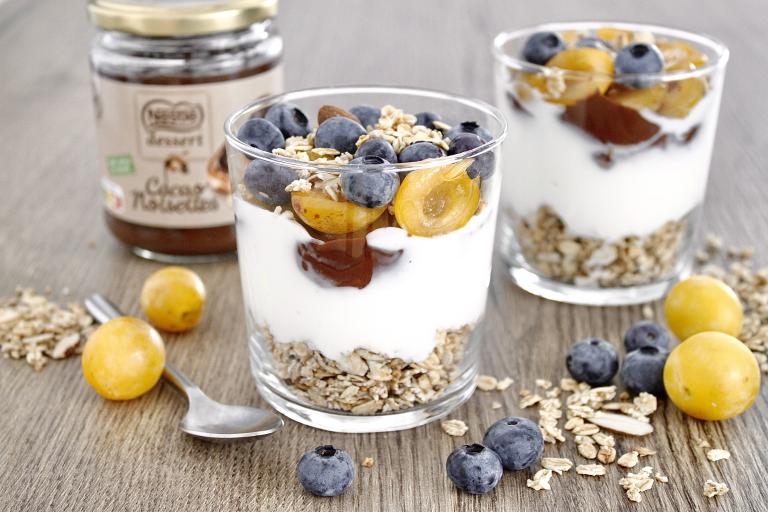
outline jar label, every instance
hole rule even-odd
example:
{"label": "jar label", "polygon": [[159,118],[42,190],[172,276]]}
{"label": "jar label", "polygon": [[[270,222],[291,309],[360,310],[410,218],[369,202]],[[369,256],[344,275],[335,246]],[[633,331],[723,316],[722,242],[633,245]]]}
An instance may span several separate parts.
{"label": "jar label", "polygon": [[282,68],[278,65],[268,71],[242,79],[195,85],[150,85],[124,82],[96,75],[94,81],[104,204],[110,213],[125,221],[145,226],[167,228],[205,228],[232,224],[234,220],[224,142],[223,125],[229,113],[258,98],[282,91]]}

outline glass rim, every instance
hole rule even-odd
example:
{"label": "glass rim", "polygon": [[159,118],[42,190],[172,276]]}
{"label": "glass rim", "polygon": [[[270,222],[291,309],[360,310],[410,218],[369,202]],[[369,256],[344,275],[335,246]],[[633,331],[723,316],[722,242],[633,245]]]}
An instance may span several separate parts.
{"label": "glass rim", "polygon": [[333,94],[401,94],[411,96],[420,96],[437,100],[456,102],[488,115],[498,123],[500,129],[491,140],[469,151],[413,163],[394,163],[377,165],[377,168],[404,172],[453,164],[468,158],[474,158],[492,150],[501,144],[507,134],[507,120],[499,109],[484,101],[466,96],[429,89],[394,86],[372,86],[346,85],[309,88],[285,92],[261,98],[248,104],[229,115],[224,124],[225,137],[228,144],[240,152],[253,158],[297,169],[315,169],[319,172],[338,172],[359,167],[335,162],[320,162],[300,160],[295,158],[286,157],[263,151],[246,144],[238,139],[234,127],[236,122],[246,115],[277,103],[326,96]]}
{"label": "glass rim", "polygon": [[584,30],[599,28],[616,28],[622,30],[640,31],[672,37],[687,42],[692,42],[711,49],[716,58],[697,69],[666,72],[625,74],[621,75],[621,81],[639,77],[664,82],[676,81],[705,76],[716,70],[724,68],[729,59],[729,49],[721,40],[707,34],[699,34],[661,25],[641,23],[602,21],[566,21],[540,24],[519,29],[499,32],[493,39],[492,50],[496,61],[516,70],[533,73],[591,77],[601,76],[608,77],[605,73],[599,73],[552,68],[528,62],[517,56],[510,55],[503,48],[508,42],[525,37],[541,31]]}

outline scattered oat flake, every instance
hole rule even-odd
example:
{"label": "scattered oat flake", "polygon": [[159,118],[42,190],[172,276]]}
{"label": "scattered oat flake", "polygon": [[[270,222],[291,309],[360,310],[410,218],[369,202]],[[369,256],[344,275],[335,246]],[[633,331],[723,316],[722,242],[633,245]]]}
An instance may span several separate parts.
{"label": "scattered oat flake", "polygon": [[577,444],[577,450],[581,456],[587,459],[596,459],[598,454],[598,450],[594,444],[585,443]]}
{"label": "scattered oat flake", "polygon": [[552,382],[548,380],[544,379],[536,379],[534,384],[538,387],[546,390],[552,387]]}
{"label": "scattered oat flake", "polygon": [[642,498],[641,493],[647,491],[652,487],[655,480],[653,477],[653,468],[649,466],[645,466],[637,473],[628,473],[627,476],[620,479],[619,484],[626,490],[626,494],[629,500],[635,502],[641,502]]}
{"label": "scattered oat flake", "polygon": [[543,468],[551,470],[559,474],[569,471],[573,466],[573,462],[566,458],[562,458],[546,457],[541,459],[541,464]]}
{"label": "scattered oat flake", "polygon": [[534,405],[538,403],[542,400],[542,397],[536,394],[531,394],[524,397],[520,402],[519,407],[524,409]]}
{"label": "scattered oat flake", "polygon": [[497,401],[493,401],[491,404],[491,409],[497,410],[498,409],[502,408],[502,403],[501,403]]}
{"label": "scattered oat flake", "polygon": [[544,468],[538,471],[533,477],[533,479],[527,479],[527,487],[531,488],[538,491],[541,490],[551,490],[550,482],[552,475],[552,470]]}
{"label": "scattered oat flake", "polygon": [[657,471],[654,475],[655,480],[661,483],[668,483],[669,479],[667,476]]}
{"label": "scattered oat flake", "polygon": [[654,311],[652,307],[648,305],[644,305],[642,308],[642,315],[644,319],[648,320],[652,320],[655,316]]}
{"label": "scattered oat flake", "polygon": [[726,450],[722,449],[712,449],[707,452],[706,456],[709,461],[715,462],[721,460],[730,459],[730,452]]}
{"label": "scattered oat flake", "polygon": [[708,448],[710,447],[710,443],[705,439],[701,438],[697,438],[696,437],[695,442],[698,448]]}
{"label": "scattered oat flake", "polygon": [[729,492],[729,487],[724,483],[720,483],[710,479],[705,482],[703,493],[704,496],[711,498],[723,495]]}
{"label": "scattered oat flake", "polygon": [[623,455],[617,460],[617,464],[623,467],[628,468],[633,468],[638,464],[639,460],[638,451],[631,451]]}
{"label": "scattered oat flake", "polygon": [[367,468],[371,468],[374,464],[374,459],[370,457],[366,457],[361,464],[363,468],[364,467]]}
{"label": "scattered oat flake", "polygon": [[488,375],[479,375],[476,382],[477,388],[483,391],[492,391],[496,389],[498,382],[496,378]]}
{"label": "scattered oat flake", "polygon": [[447,434],[451,436],[458,437],[464,436],[468,430],[468,426],[461,420],[451,419],[453,420],[445,420],[441,422],[441,427],[443,431]]}
{"label": "scattered oat flake", "polygon": [[637,452],[640,457],[650,456],[658,454],[656,450],[644,447],[637,447],[639,448],[634,448],[634,451]]}
{"label": "scattered oat flake", "polygon": [[602,476],[606,474],[606,470],[604,466],[600,464],[585,464],[576,466],[576,472],[579,474],[589,476]]}
{"label": "scattered oat flake", "polygon": [[613,463],[616,459],[617,452],[615,448],[607,446],[601,446],[597,453],[597,457],[598,461],[604,464],[609,464]]}
{"label": "scattered oat flake", "polygon": [[505,378],[497,382],[496,386],[496,390],[501,391],[503,391],[509,388],[514,382],[514,380],[508,377]]}

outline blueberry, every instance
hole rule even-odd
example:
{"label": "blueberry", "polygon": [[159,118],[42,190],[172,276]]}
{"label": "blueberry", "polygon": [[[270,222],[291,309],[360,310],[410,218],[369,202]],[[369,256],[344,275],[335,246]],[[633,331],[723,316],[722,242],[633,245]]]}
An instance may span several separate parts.
{"label": "blueberry", "polygon": [[543,65],[547,63],[553,56],[566,48],[564,40],[555,32],[540,32],[532,35],[527,41],[523,49],[523,59],[534,64]]}
{"label": "blueberry", "polygon": [[315,146],[321,148],[333,148],[343,153],[347,152],[353,154],[356,150],[356,142],[360,136],[365,134],[366,130],[359,124],[347,118],[339,116],[335,116],[326,120],[318,127],[315,137]]}
{"label": "blueberry", "polygon": [[624,360],[621,372],[621,376],[625,386],[633,393],[647,392],[656,395],[663,395],[665,391],[663,380],[663,369],[669,353],[665,348],[652,346],[644,346],[627,354]]}
{"label": "blueberry", "polygon": [[364,127],[373,126],[377,124],[381,115],[380,109],[367,105],[359,105],[351,108],[349,112],[356,116]]}
{"label": "blueberry", "polygon": [[[473,179],[479,175],[484,180],[494,172],[495,156],[490,150],[475,157],[475,161],[467,170],[467,174]],[[461,133],[451,140],[448,151],[448,155],[453,155],[462,153],[476,148],[484,144],[480,137],[471,133]]]}
{"label": "blueberry", "polygon": [[358,148],[355,154],[355,158],[371,156],[379,157],[390,163],[397,163],[398,157],[390,143],[382,139],[369,139]]}
{"label": "blueberry", "polygon": [[609,342],[595,338],[587,338],[571,345],[566,358],[567,368],[572,377],[578,381],[594,386],[600,386],[608,384],[616,374],[619,364],[617,352]]}
{"label": "blueberry", "polygon": [[615,73],[618,81],[624,85],[639,89],[648,87],[656,82],[653,78],[639,76],[629,77],[622,79],[621,75],[634,75],[660,73],[664,68],[664,59],[662,53],[655,45],[647,43],[634,43],[624,47],[618,51],[614,60]]}
{"label": "blueberry", "polygon": [[399,156],[399,162],[404,163],[417,162],[428,159],[446,156],[442,149],[430,142],[422,141],[410,145],[402,150]]}
{"label": "blueberry", "polygon": [[472,494],[484,494],[494,489],[503,476],[503,467],[499,456],[493,451],[480,444],[472,444],[459,447],[449,455],[446,464],[447,474],[451,481],[460,489]]}
{"label": "blueberry", "polygon": [[595,37],[585,37],[576,42],[578,43],[574,46],[582,48],[586,47],[589,48],[593,48],[605,51],[612,51],[612,46],[605,41],[599,38]]}
{"label": "blueberry", "polygon": [[[341,175],[340,181],[343,192],[347,199],[353,203],[368,208],[377,208],[389,204],[394,198],[400,183],[396,172],[376,167],[389,164],[386,160],[375,156],[366,156],[353,159],[349,166],[361,166],[356,169],[352,167],[344,171]],[[366,168],[362,166],[375,166],[372,168]]]}
{"label": "blueberry", "polygon": [[272,106],[267,112],[264,118],[274,124],[280,130],[284,137],[300,136],[304,138],[310,131],[309,121],[305,114],[295,105],[291,103],[279,103]]}
{"label": "blueberry", "polygon": [[493,424],[486,432],[483,439],[483,444],[495,452],[500,458],[504,468],[510,470],[520,470],[528,467],[540,459],[543,451],[543,437],[537,424],[528,419],[519,417],[506,417]]}
{"label": "blueberry", "polygon": [[238,131],[237,138],[252,147],[259,149],[266,152],[272,152],[273,149],[284,147],[285,139],[283,135],[277,127],[268,120],[261,118],[253,118],[245,122]]}
{"label": "blueberry", "polygon": [[429,112],[420,112],[415,114],[416,118],[416,125],[424,126],[431,129],[435,129],[434,121],[441,121],[441,117],[437,114]]}
{"label": "blueberry", "polygon": [[461,133],[471,133],[480,137],[485,142],[489,142],[493,137],[489,131],[473,121],[465,121],[451,128],[445,135],[445,137],[452,140]]}
{"label": "blueberry", "polygon": [[292,168],[278,166],[270,163],[259,160],[253,160],[247,167],[244,174],[244,183],[247,190],[258,200],[272,206],[281,205],[290,202],[290,193],[285,191],[286,187],[297,178],[296,172]]}
{"label": "blueberry", "polygon": [[671,334],[666,328],[654,322],[647,320],[643,320],[632,325],[626,332],[624,336],[624,344],[627,353],[638,349],[645,346],[652,346],[666,349],[670,346]]}
{"label": "blueberry", "polygon": [[300,460],[297,467],[298,479],[306,491],[318,496],[337,496],[343,493],[351,484],[355,475],[354,463],[348,453],[331,445],[324,445],[305,453]]}

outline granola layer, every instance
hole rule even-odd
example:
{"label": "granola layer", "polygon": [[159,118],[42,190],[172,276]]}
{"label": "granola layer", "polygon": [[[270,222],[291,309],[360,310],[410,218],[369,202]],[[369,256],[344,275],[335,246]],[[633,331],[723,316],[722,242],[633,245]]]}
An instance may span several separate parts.
{"label": "granola layer", "polygon": [[429,356],[422,362],[407,362],[399,358],[392,358],[363,349],[356,349],[340,360],[329,359],[303,342],[282,343],[276,342],[267,328],[262,331],[272,356],[277,373],[297,394],[322,407],[364,415],[398,411],[433,401],[452,383],[458,372],[463,353],[473,329],[468,325],[459,329],[439,331],[436,335],[436,346]]}
{"label": "granola layer", "polygon": [[579,236],[570,233],[562,219],[549,207],[542,205],[535,214],[518,222],[515,234],[526,261],[539,272],[548,278],[581,286],[604,287],[616,287],[640,285],[654,282],[669,276],[674,270],[688,223],[686,219],[667,222],[660,228],[644,237],[629,236],[610,242],[601,239]]}

